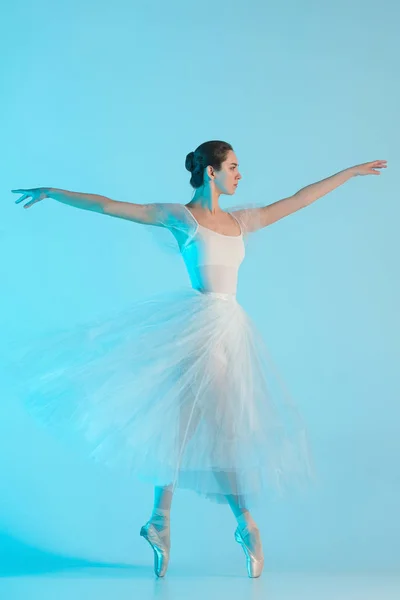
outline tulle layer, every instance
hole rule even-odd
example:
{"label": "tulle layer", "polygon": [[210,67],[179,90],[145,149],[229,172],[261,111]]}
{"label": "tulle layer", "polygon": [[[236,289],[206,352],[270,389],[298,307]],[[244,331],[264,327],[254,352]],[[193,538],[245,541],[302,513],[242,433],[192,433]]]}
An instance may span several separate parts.
{"label": "tulle layer", "polygon": [[56,336],[21,354],[18,359],[19,394],[35,417],[71,442],[82,443],[90,456],[113,468],[122,468],[155,485],[172,484],[176,487],[186,488],[217,502],[227,502],[227,496],[235,494],[243,505],[255,504],[264,491],[282,493],[293,484],[301,486],[313,478],[312,462],[305,426],[278,373],[256,328],[235,297],[189,290],[154,297],[110,318]]}

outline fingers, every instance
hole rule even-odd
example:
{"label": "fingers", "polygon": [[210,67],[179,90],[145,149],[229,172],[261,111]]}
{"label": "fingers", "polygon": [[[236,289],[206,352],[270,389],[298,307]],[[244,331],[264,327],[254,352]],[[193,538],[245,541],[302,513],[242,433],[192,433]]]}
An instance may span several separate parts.
{"label": "fingers", "polygon": [[29,208],[35,204],[35,203],[39,202],[41,198],[35,193],[35,190],[29,190],[20,189],[16,190],[12,190],[13,193],[22,193],[22,196],[15,201],[16,204],[20,204],[25,201],[29,198],[33,198],[23,206],[24,209]]}
{"label": "fingers", "polygon": [[366,163],[364,163],[358,166],[358,175],[381,175],[380,169],[387,169],[387,160],[376,160]]}
{"label": "fingers", "polygon": [[36,200],[33,200],[29,202],[25,205],[24,206],[23,208],[25,209],[29,208],[35,204],[35,203],[39,202],[39,199],[34,199]]}
{"label": "fingers", "polygon": [[24,189],[18,189],[14,190],[11,190],[12,193],[18,193],[23,195],[15,201],[16,205],[20,203],[29,197],[33,196],[32,195],[32,190]]}
{"label": "fingers", "polygon": [[31,194],[26,193],[14,202],[17,204],[18,204],[25,200],[31,196]]}
{"label": "fingers", "polygon": [[369,173],[371,174],[378,175],[382,174],[377,170],[387,168],[387,161],[385,160],[377,160],[370,163],[369,164],[369,168],[370,166]]}

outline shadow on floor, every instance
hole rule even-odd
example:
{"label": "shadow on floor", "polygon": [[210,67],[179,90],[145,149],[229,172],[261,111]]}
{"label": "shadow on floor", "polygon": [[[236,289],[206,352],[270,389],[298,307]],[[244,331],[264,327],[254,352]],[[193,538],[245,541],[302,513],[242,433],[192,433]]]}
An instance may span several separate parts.
{"label": "shadow on floor", "polygon": [[147,577],[152,571],[152,566],[145,566],[92,561],[74,557],[62,555],[33,546],[7,532],[0,531],[0,577],[6,577],[47,574],[74,571],[86,571],[96,569],[96,576],[105,576],[110,577],[114,575],[120,577],[125,576],[129,577],[142,575]]}

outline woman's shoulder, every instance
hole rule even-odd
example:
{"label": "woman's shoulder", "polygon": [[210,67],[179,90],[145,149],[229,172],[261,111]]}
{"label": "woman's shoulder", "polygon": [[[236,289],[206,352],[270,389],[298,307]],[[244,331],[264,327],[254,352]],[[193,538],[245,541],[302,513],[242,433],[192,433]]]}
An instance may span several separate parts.
{"label": "woman's shoulder", "polygon": [[190,212],[185,205],[177,202],[165,202],[161,203],[154,203],[153,205],[157,214],[157,219],[158,224],[168,228],[168,229],[179,230],[187,234],[191,232],[195,225],[194,220]]}

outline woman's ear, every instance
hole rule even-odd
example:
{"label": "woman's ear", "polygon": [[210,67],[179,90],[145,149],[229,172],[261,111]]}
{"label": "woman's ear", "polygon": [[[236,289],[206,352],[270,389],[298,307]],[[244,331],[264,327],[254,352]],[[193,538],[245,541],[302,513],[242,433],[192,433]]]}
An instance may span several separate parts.
{"label": "woman's ear", "polygon": [[210,166],[207,166],[206,171],[208,178],[208,180],[211,180],[215,178],[215,172],[212,166],[208,165]]}

